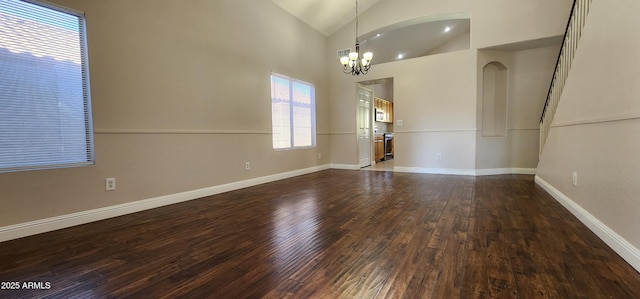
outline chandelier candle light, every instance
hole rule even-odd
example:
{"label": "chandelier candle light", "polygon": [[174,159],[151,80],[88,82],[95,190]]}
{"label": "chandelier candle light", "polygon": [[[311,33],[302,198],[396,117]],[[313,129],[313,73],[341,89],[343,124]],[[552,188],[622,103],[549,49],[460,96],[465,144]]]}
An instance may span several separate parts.
{"label": "chandelier candle light", "polygon": [[360,47],[358,39],[358,1],[356,0],[356,31],[355,52],[350,52],[348,56],[344,56],[340,58],[340,61],[343,66],[343,70],[345,74],[351,74],[355,76],[362,74],[366,76],[371,65],[371,61],[373,56],[372,52],[364,52],[360,60]]}

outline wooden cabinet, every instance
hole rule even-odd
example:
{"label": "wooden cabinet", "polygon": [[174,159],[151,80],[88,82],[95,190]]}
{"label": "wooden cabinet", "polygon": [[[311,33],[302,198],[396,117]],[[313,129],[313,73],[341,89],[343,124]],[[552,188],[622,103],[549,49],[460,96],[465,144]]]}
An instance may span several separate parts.
{"label": "wooden cabinet", "polygon": [[375,161],[378,162],[382,161],[385,157],[384,143],[384,139],[383,135],[376,135],[374,140],[375,154]]}
{"label": "wooden cabinet", "polygon": [[376,115],[375,116],[375,120],[379,122],[393,123],[393,103],[377,97],[374,97],[374,106]]}

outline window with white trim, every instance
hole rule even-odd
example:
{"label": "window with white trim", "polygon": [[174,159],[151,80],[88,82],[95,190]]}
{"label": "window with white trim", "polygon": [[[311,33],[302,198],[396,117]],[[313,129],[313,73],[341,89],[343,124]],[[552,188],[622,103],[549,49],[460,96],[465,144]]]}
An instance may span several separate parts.
{"label": "window with white trim", "polygon": [[272,124],[273,149],[290,149],[315,147],[316,138],[315,123],[315,90],[313,85],[281,75],[272,73],[271,78]]}
{"label": "window with white trim", "polygon": [[48,3],[31,0],[0,0],[0,172],[67,167],[94,164],[93,136],[91,115],[88,66],[84,14]]}

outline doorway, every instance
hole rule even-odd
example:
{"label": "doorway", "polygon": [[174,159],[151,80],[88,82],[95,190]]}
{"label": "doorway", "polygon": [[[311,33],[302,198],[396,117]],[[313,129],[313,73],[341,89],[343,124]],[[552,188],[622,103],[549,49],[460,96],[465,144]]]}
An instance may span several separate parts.
{"label": "doorway", "polygon": [[[356,117],[358,124],[358,139],[359,167],[368,170],[383,170],[388,171],[393,169],[394,165],[394,131],[393,118],[394,114],[393,103],[394,94],[393,89],[393,78],[385,78],[365,81],[356,83],[356,96],[357,113]],[[368,158],[368,162],[364,160]],[[363,121],[367,123],[360,123]]]}

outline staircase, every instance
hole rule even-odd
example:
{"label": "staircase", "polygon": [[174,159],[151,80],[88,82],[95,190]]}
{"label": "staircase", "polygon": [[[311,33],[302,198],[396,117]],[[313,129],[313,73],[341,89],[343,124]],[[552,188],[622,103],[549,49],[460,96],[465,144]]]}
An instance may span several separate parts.
{"label": "staircase", "polygon": [[589,8],[593,0],[574,0],[574,2],[565,32],[564,39],[556,65],[540,121],[540,141],[539,154],[541,155],[548,136],[555,113],[564,88],[565,83],[574,57],[589,10]]}

